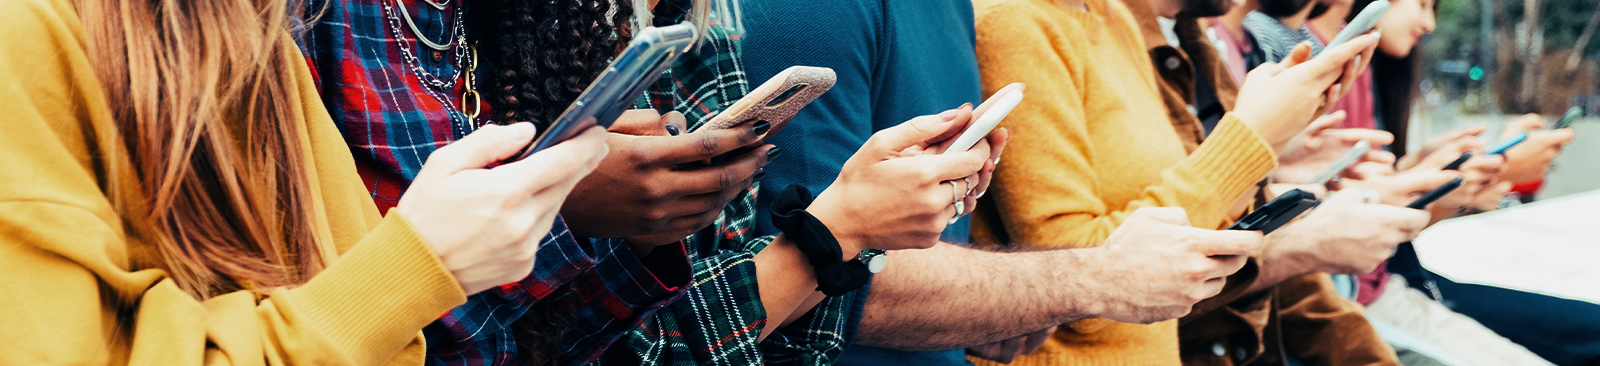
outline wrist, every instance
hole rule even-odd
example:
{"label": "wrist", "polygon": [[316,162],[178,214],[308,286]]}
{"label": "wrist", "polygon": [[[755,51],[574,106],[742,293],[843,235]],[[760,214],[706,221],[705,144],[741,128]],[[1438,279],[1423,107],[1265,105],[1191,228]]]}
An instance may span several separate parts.
{"label": "wrist", "polygon": [[1050,267],[1054,269],[1053,278],[1074,279],[1069,286],[1054,287],[1060,290],[1053,298],[1057,299],[1057,303],[1063,305],[1062,311],[1058,316],[1062,324],[1090,317],[1106,317],[1112,310],[1112,303],[1124,303],[1116,298],[1123,293],[1112,289],[1100,280],[1124,275],[1117,273],[1104,273],[1106,268],[1116,268],[1114,253],[1105,247],[1093,247],[1089,248],[1058,250],[1051,252],[1059,254],[1062,263]]}
{"label": "wrist", "polygon": [[1317,240],[1327,238],[1321,235],[1309,235],[1300,231],[1283,230],[1265,237],[1264,249],[1258,261],[1263,279],[1285,279],[1306,273],[1325,272],[1332,270],[1324,261],[1318,260],[1318,256],[1314,252],[1318,245]]}
{"label": "wrist", "polygon": [[831,190],[826,190],[819,194],[806,211],[827,227],[839,244],[842,254],[841,261],[848,261],[857,257],[862,250],[871,248],[865,245],[865,241],[855,228],[848,223],[854,222],[838,202],[834,194],[830,194]]}

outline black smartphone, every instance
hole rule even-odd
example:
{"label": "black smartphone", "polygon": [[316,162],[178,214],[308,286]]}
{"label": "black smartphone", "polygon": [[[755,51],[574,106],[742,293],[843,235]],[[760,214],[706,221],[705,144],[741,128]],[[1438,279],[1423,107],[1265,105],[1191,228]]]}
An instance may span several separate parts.
{"label": "black smartphone", "polygon": [[1268,234],[1291,221],[1302,213],[1314,207],[1320,203],[1314,194],[1298,189],[1294,189],[1275,198],[1248,215],[1240,219],[1227,229],[1232,230],[1260,231],[1264,234]]}
{"label": "black smartphone", "polygon": [[1462,185],[1464,181],[1462,177],[1458,177],[1444,184],[1407,205],[1408,208],[1415,209],[1423,209],[1428,205],[1448,194]]}
{"label": "black smartphone", "polygon": [[1470,159],[1474,155],[1470,152],[1464,152],[1455,160],[1443,167],[1441,170],[1459,170],[1460,166]]}
{"label": "black smartphone", "polygon": [[696,38],[696,29],[693,24],[687,22],[672,26],[649,28],[639,33],[630,44],[580,95],[541,135],[508,161],[516,161],[569,139],[593,126],[609,127],[645,90],[655,80],[681,55],[689,50]]}

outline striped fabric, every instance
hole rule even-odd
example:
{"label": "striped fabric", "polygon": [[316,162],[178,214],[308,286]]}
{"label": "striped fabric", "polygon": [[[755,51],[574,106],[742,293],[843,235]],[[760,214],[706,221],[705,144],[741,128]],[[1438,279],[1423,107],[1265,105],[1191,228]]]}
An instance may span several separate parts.
{"label": "striped fabric", "polygon": [[[310,13],[323,12],[299,41],[316,78],[321,96],[350,147],[364,181],[381,210],[392,208],[429,155],[435,150],[468,134],[480,121],[468,121],[457,107],[463,86],[456,83],[459,49],[436,53],[418,42],[407,26],[398,22],[394,0],[310,0]],[[654,312],[681,295],[689,282],[688,256],[681,245],[658,249],[643,261],[636,258],[623,240],[576,240],[559,219],[542,242],[537,255],[535,270],[522,280],[468,297],[468,301],[426,328],[430,365],[505,365],[517,360],[512,324],[537,302],[571,296],[583,296],[579,308],[560,314],[557,326],[565,331],[557,341],[556,363],[579,364],[594,360],[607,347]],[[460,0],[441,11],[416,2],[404,4],[425,36],[436,41],[450,39]],[[409,62],[407,54],[418,56]]]}
{"label": "striped fabric", "polygon": [[1264,52],[1267,62],[1278,62],[1285,58],[1295,45],[1309,41],[1312,45],[1312,55],[1320,52],[1323,46],[1320,40],[1304,25],[1299,29],[1291,28],[1274,18],[1263,13],[1253,11],[1243,20],[1243,25],[1254,38],[1258,47]]}

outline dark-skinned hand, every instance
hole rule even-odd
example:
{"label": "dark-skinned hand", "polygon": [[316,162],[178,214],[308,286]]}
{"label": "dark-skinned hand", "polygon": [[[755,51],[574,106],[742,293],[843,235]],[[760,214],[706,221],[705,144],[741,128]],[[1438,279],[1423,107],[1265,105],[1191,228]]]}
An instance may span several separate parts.
{"label": "dark-skinned hand", "polygon": [[630,110],[622,115],[613,125],[606,139],[611,152],[595,171],[580,182],[566,201],[561,212],[575,236],[600,238],[628,238],[638,256],[646,255],[652,247],[673,243],[712,224],[729,201],[744,193],[751,185],[754,176],[777,152],[776,146],[766,145],[735,155],[717,165],[689,164],[706,161],[734,150],[758,144],[757,137],[767,128],[758,124],[748,124],[725,130],[704,130],[683,134],[685,122],[682,114],[673,111],[663,116],[652,110]]}

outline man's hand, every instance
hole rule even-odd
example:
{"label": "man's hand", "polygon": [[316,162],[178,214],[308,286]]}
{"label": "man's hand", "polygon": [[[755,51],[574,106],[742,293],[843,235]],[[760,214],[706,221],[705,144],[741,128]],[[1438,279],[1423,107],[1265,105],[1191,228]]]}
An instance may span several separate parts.
{"label": "man's hand", "polygon": [[602,238],[630,237],[630,242],[636,242],[635,250],[646,250],[652,245],[669,244],[711,224],[726,204],[750,187],[753,175],[766,164],[775,146],[761,146],[718,165],[679,168],[681,164],[705,161],[737,149],[754,145],[765,127],[749,124],[726,130],[705,130],[678,136],[670,136],[669,129],[683,130],[683,116],[675,111],[662,116],[651,110],[632,110],[624,113],[606,137],[611,152],[593,173],[581,181],[566,201],[561,212],[575,236]]}
{"label": "man's hand", "polygon": [[1263,273],[1281,273],[1284,279],[1305,273],[1320,272],[1351,274],[1369,273],[1379,264],[1391,256],[1398,244],[1412,240],[1428,223],[1430,217],[1427,212],[1366,201],[1376,199],[1377,193],[1362,189],[1349,189],[1334,193],[1303,219],[1290,224],[1268,236],[1268,245],[1262,260]]}
{"label": "man's hand", "polygon": [[1041,331],[998,342],[972,347],[965,349],[968,355],[1005,364],[1009,364],[1017,357],[1033,353],[1048,340],[1058,327],[1054,326]]}
{"label": "man's hand", "polygon": [[1527,182],[1542,179],[1550,167],[1550,162],[1561,153],[1565,145],[1573,141],[1574,135],[1573,129],[1543,130],[1544,124],[1543,118],[1536,114],[1528,114],[1511,122],[1502,137],[1503,139],[1520,132],[1528,132],[1527,140],[1505,152],[1507,163],[1506,170],[1500,174],[1501,180],[1514,183]]}
{"label": "man's hand", "polygon": [[1393,142],[1393,135],[1385,131],[1366,129],[1332,129],[1346,118],[1345,111],[1337,111],[1317,119],[1303,131],[1290,140],[1285,151],[1279,155],[1279,166],[1270,173],[1274,182],[1293,183],[1307,183],[1328,167],[1358,142],[1367,141],[1373,147],[1358,162],[1369,161],[1392,164],[1395,156],[1379,147]]}
{"label": "man's hand", "polygon": [[1213,231],[1190,227],[1186,212],[1180,208],[1141,208],[1128,217],[1110,236],[1103,246],[1079,250],[1092,252],[1098,258],[1092,261],[1100,266],[1096,273],[1084,274],[1098,280],[1096,288],[1087,289],[1103,302],[1090,305],[1092,314],[1125,323],[1146,324],[1180,317],[1188,313],[1195,303],[1219,294],[1226,282],[1225,278],[1239,270],[1246,262],[1248,254],[1259,247],[1263,235],[1256,231]]}
{"label": "man's hand", "polygon": [[1348,86],[1365,67],[1377,43],[1377,35],[1368,35],[1355,38],[1337,47],[1325,50],[1315,58],[1310,57],[1310,44],[1297,45],[1281,63],[1266,63],[1250,72],[1239,92],[1233,115],[1263,138],[1278,152],[1284,152],[1290,139],[1305,128],[1316,116],[1321,116],[1349,90]]}

